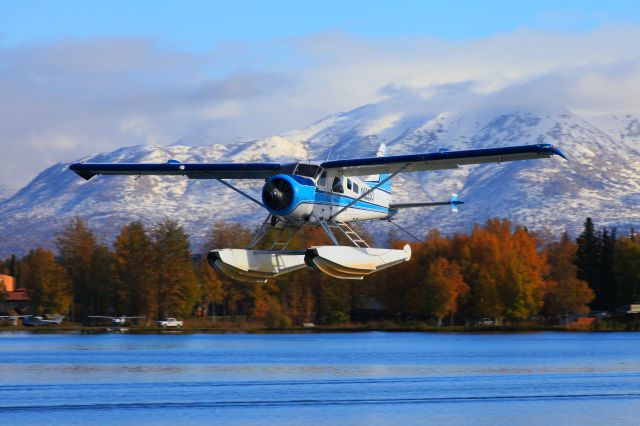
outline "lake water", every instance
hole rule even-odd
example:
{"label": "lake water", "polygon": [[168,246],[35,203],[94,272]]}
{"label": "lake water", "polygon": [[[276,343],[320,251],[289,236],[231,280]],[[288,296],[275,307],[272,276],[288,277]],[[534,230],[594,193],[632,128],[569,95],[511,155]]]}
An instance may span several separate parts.
{"label": "lake water", "polygon": [[273,425],[302,424],[447,424],[502,425],[525,424],[640,424],[640,333],[552,333],[495,334],[399,333],[370,332],[366,333],[288,334],[172,334],[150,335],[105,334],[101,335],[0,333],[0,424],[158,424],[263,424]]}

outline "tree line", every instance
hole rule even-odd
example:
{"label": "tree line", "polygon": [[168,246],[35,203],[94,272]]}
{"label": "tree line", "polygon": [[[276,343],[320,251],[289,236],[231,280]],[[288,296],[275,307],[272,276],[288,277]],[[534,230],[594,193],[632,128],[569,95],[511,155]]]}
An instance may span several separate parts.
{"label": "tree line", "polygon": [[[583,231],[574,242],[566,232],[556,238],[536,234],[505,219],[491,219],[468,232],[445,236],[433,229],[421,243],[412,243],[412,260],[356,281],[337,280],[309,268],[260,283],[237,282],[219,274],[206,264],[206,255],[197,254],[190,248],[188,235],[176,221],[169,220],[150,227],[134,222],[122,227],[111,247],[101,243],[83,219],[75,218],[61,231],[55,240],[56,252],[38,247],[19,260],[14,256],[0,263],[0,272],[17,276],[20,287],[29,289],[33,313],[64,313],[79,321],[91,315],[144,315],[149,321],[168,316],[188,317],[209,315],[242,316],[275,327],[285,327],[293,323],[312,322],[323,324],[348,322],[353,312],[364,311],[374,301],[385,308],[387,317],[392,319],[460,323],[487,317],[499,321],[521,321],[536,316],[550,318],[571,313],[585,313],[591,310],[613,310],[618,306],[640,301],[640,242],[633,231],[619,239],[615,229],[597,229],[588,217]],[[213,225],[201,254],[214,247],[245,247],[251,236],[251,230],[242,224],[218,222]],[[319,228],[295,235],[292,245],[301,248],[329,243]],[[392,247],[400,248],[407,243],[396,236],[390,237]]]}

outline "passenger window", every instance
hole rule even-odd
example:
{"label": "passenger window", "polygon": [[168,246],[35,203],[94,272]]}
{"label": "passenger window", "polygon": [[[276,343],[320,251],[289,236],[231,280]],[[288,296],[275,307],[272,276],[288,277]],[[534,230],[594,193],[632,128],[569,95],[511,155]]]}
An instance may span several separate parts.
{"label": "passenger window", "polygon": [[352,184],[350,179],[345,180],[347,181],[347,188],[350,190],[352,190]]}
{"label": "passenger window", "polygon": [[341,180],[339,177],[335,177],[332,186],[332,191],[334,192],[343,193],[344,191],[343,185]]}
{"label": "passenger window", "polygon": [[357,194],[359,194],[359,187],[354,181],[353,186],[353,191]]}

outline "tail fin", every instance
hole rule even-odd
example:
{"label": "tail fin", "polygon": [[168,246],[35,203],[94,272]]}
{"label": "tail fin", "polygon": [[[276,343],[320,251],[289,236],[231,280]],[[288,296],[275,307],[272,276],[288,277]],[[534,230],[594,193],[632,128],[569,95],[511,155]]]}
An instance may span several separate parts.
{"label": "tail fin", "polygon": [[456,193],[452,193],[450,200],[451,208],[452,212],[453,212],[457,213],[459,210],[458,205],[461,204],[462,204],[462,202],[458,200],[458,194]]}
{"label": "tail fin", "polygon": [[[389,176],[389,174],[380,174],[368,176],[365,180],[367,183],[375,185]],[[375,157],[384,157],[386,154],[386,146],[384,143],[380,145],[378,150]],[[387,181],[382,185],[378,188],[391,193],[392,188],[391,186],[391,182]]]}

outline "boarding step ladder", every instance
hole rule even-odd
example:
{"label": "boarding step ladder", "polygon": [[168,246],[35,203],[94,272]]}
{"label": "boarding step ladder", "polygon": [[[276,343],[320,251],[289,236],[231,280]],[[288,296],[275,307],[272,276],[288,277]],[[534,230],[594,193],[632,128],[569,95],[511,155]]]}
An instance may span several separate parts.
{"label": "boarding step ladder", "polygon": [[328,223],[329,228],[335,228],[339,230],[355,247],[364,248],[371,248],[367,242],[353,229],[345,222],[336,222],[332,221]]}
{"label": "boarding step ladder", "polygon": [[285,250],[288,246],[293,238],[296,234],[300,228],[300,225],[288,225],[284,224],[277,234],[272,243],[270,249],[273,250]]}
{"label": "boarding step ladder", "polygon": [[363,238],[374,246],[378,246],[375,238],[368,230],[364,224],[359,221],[354,221],[352,227],[355,231],[359,233]]}

